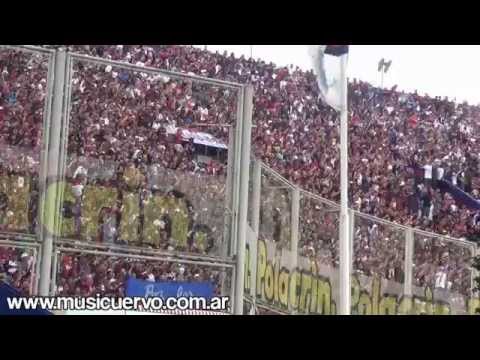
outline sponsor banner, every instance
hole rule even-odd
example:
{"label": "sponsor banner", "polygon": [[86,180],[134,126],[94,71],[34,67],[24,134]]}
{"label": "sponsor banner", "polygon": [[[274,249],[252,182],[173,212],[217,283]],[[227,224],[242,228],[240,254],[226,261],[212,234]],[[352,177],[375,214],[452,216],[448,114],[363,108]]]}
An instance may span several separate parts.
{"label": "sponsor banner", "polygon": [[[336,309],[339,299],[339,276],[338,269],[320,264],[305,257],[299,256],[294,256],[290,250],[279,248],[275,242],[259,240],[257,250],[256,259],[257,267],[254,280],[252,270],[255,262],[252,258],[252,247],[255,237],[254,231],[249,231],[246,253],[245,293],[250,295],[253,281],[256,285],[256,302],[260,305],[283,312],[293,312],[301,314],[336,314]],[[411,295],[404,295],[404,284],[377,277],[370,277],[359,273],[352,276],[352,314],[367,315],[377,315],[428,314],[432,315],[463,314],[476,314],[476,310],[480,307],[480,300],[476,298],[471,298],[446,290],[440,291],[436,289],[412,286]]]}
{"label": "sponsor banner", "polygon": [[170,297],[203,297],[207,299],[212,299],[214,290],[212,284],[208,282],[155,282],[140,280],[133,278],[127,280],[126,289],[126,297],[159,297],[164,299]]}

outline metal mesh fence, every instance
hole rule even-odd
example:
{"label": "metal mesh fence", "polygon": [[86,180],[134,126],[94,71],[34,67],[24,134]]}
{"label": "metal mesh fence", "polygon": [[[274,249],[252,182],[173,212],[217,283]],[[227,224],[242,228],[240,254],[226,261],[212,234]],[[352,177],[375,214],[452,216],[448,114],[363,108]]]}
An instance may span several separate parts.
{"label": "metal mesh fence", "polygon": [[48,52],[35,52],[20,48],[10,48],[2,46],[0,50],[0,217],[0,231],[32,234],[38,232],[38,211],[42,157],[44,153],[44,120],[47,116],[49,102],[47,92],[49,84],[48,71],[50,66],[51,58]]}
{"label": "metal mesh fence", "polygon": [[275,174],[264,171],[263,170],[261,180],[260,211],[260,223],[259,234],[260,238],[268,241],[272,241],[276,243],[278,247],[286,249],[291,249],[291,220],[292,188]]}
{"label": "metal mesh fence", "polygon": [[230,296],[233,284],[232,275],[232,266],[222,266],[218,264],[177,259],[163,256],[126,254],[119,252],[84,249],[80,244],[77,248],[60,246],[55,250],[55,284],[53,290],[53,295],[64,296],[96,296],[123,297],[127,295],[127,283],[129,278],[143,280],[147,282],[178,283],[209,283],[213,288],[213,296]]}
{"label": "metal mesh fence", "polygon": [[38,280],[39,251],[38,247],[32,244],[15,242],[10,241],[0,240],[0,280],[8,284],[19,291],[23,295],[27,296],[37,294]]}
{"label": "metal mesh fence", "polygon": [[213,255],[221,255],[226,211],[227,145],[230,141],[228,127],[234,125],[238,89],[205,83],[159,71],[136,71],[108,61],[100,62],[75,56],[73,62],[72,85],[69,118],[66,175],[62,214],[62,237],[87,241],[111,243],[133,246],[145,246],[164,250]]}
{"label": "metal mesh fence", "polygon": [[[476,250],[475,243],[441,237],[399,225],[351,210],[352,287],[351,314],[386,314],[390,315],[413,314],[474,314],[479,301],[472,291],[473,278],[471,262]],[[330,314],[335,314],[339,298],[339,206],[302,190],[300,198],[288,194],[295,194],[296,187],[263,165],[262,170],[260,213],[260,226],[257,258],[247,266],[256,267],[256,310],[252,310],[253,299],[249,298],[249,313]],[[287,237],[278,230],[282,226],[288,229],[288,239],[298,239],[298,243],[288,242]],[[274,217],[275,207],[287,215]],[[278,220],[276,233],[274,220]],[[298,200],[298,214],[295,209]],[[250,249],[255,243],[249,243]]]}
{"label": "metal mesh fence", "polygon": [[464,314],[468,313],[468,299],[473,295],[472,290],[473,281],[472,278],[472,261],[475,249],[472,244],[459,242],[421,232],[415,232],[414,237],[413,275],[414,293],[419,296],[434,302],[437,306],[432,311],[441,313]]}

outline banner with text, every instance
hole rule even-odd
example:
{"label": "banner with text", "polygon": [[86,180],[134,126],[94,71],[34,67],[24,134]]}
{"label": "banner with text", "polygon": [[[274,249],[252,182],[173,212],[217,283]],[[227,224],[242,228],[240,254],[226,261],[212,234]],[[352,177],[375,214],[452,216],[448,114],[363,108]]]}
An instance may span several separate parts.
{"label": "banner with text", "polygon": [[[262,240],[258,240],[256,252],[253,248],[255,241],[255,234],[251,230],[247,239],[245,281],[245,293],[248,299],[252,294],[252,286],[255,282],[255,293],[256,303],[283,312],[303,314],[336,314],[336,306],[339,300],[338,280],[338,268],[334,268],[320,264],[309,258],[295,255],[287,249],[280,249],[275,242]],[[480,307],[480,301],[477,297],[471,298],[449,291],[444,294],[437,294],[431,287],[424,287],[412,286],[412,296],[404,296],[404,286],[394,281],[378,277],[371,277],[356,273],[352,278],[352,314],[365,315],[385,314],[390,315],[413,314],[470,314],[474,315]],[[252,272],[256,265],[256,271]]]}
{"label": "banner with text", "polygon": [[214,291],[213,285],[208,282],[155,282],[140,280],[131,277],[127,282],[126,287],[126,296],[131,297],[159,297],[164,299],[170,297],[203,297],[208,299],[212,298]]}

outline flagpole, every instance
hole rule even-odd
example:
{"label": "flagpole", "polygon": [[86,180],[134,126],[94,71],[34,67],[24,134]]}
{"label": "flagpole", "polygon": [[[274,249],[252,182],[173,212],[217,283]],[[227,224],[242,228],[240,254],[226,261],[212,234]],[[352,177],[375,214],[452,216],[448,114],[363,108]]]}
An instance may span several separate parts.
{"label": "flagpole", "polygon": [[347,62],[348,54],[341,57],[341,70],[342,92],[341,94],[342,106],[340,114],[340,175],[341,197],[339,240],[339,258],[340,262],[339,291],[339,298],[338,315],[350,315],[351,305],[351,252],[349,236],[348,191],[348,97]]}

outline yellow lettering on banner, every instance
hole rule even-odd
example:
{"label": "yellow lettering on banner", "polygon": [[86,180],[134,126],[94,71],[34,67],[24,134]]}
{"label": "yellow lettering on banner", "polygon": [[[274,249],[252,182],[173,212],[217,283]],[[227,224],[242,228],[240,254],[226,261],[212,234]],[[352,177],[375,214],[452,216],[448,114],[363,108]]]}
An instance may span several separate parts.
{"label": "yellow lettering on banner", "polygon": [[467,304],[468,308],[468,313],[471,315],[480,315],[480,299],[476,298],[472,298],[470,299],[469,299]]}
{"label": "yellow lettering on banner", "polygon": [[108,187],[87,185],[85,189],[84,199],[82,209],[82,236],[89,240],[94,240],[98,234],[99,218],[101,209],[104,207],[110,208],[116,206],[117,196],[117,189]]}
{"label": "yellow lettering on banner", "polygon": [[425,311],[427,315],[432,315],[434,314],[433,303],[432,304],[433,298],[433,294],[431,289],[430,288],[426,288],[425,291],[425,296],[426,300],[425,307]]}
{"label": "yellow lettering on banner", "polygon": [[125,183],[129,188],[134,189],[132,188],[137,188],[145,181],[145,177],[140,170],[133,165],[129,165],[125,170],[123,175],[123,179]]}
{"label": "yellow lettering on banner", "polygon": [[267,254],[266,243],[261,240],[258,241],[257,264],[257,277],[256,282],[257,280],[256,286],[257,296],[262,298],[264,293],[264,286],[263,286],[265,275],[267,260]]}
{"label": "yellow lettering on banner", "polygon": [[379,278],[375,276],[372,281],[372,313],[373,315],[377,315],[379,314],[379,310],[380,290],[380,282]]}
{"label": "yellow lettering on banner", "polygon": [[289,283],[289,279],[290,275],[288,270],[284,268],[282,268],[279,275],[279,300],[281,305],[284,309],[288,308]]}
{"label": "yellow lettering on banner", "polygon": [[358,307],[358,314],[361,315],[372,315],[372,302],[369,295],[365,292],[361,292],[359,299],[357,309]]}
{"label": "yellow lettering on banner", "polygon": [[299,311],[301,312],[308,313],[308,310],[310,306],[311,296],[311,291],[312,279],[311,275],[306,273],[302,273],[301,278],[301,289],[300,294]]}
{"label": "yellow lettering on banner", "polygon": [[351,284],[352,288],[351,303],[352,315],[357,314],[357,307],[360,295],[360,284],[358,279],[356,276],[352,276]]}
{"label": "yellow lettering on banner", "polygon": [[268,302],[271,303],[273,302],[274,292],[274,274],[273,267],[270,261],[267,261],[267,263],[265,273],[264,288],[265,286],[265,297]]}
{"label": "yellow lettering on banner", "polygon": [[189,220],[187,208],[185,201],[171,197],[169,197],[167,202],[170,207],[172,211],[170,216],[172,221],[172,238],[175,242],[178,248],[186,248],[187,244],[188,230]]}
{"label": "yellow lettering on banner", "polygon": [[30,187],[30,178],[22,176],[0,176],[0,191],[4,193],[8,198],[7,206],[3,216],[4,216],[3,223],[6,227],[6,230],[27,231],[28,229],[28,206]]}
{"label": "yellow lettering on banner", "polygon": [[297,269],[296,269],[292,271],[290,279],[289,293],[290,300],[291,310],[295,310],[294,311],[298,309],[299,298],[299,294],[300,280],[300,274]]}
{"label": "yellow lettering on banner", "polygon": [[396,315],[397,311],[397,300],[395,296],[385,296],[380,300],[379,307],[379,314],[382,315]]}
{"label": "yellow lettering on banner", "polygon": [[320,278],[319,276],[318,280],[317,301],[317,311],[319,314],[328,315],[332,314],[332,295],[330,282],[326,279]]}
{"label": "yellow lettering on banner", "polygon": [[[78,235],[75,230],[75,220],[73,216],[69,218],[62,216],[61,225],[61,234],[66,237]],[[64,203],[68,201],[71,205],[75,204],[76,199],[73,192],[73,188],[71,183],[66,182],[62,182],[61,185],[63,188],[63,199]]]}
{"label": "yellow lettering on banner", "polygon": [[280,267],[279,262],[280,264],[280,258],[277,258],[277,261],[275,262],[274,271],[274,303],[277,304],[279,303],[279,288],[278,290],[279,284],[279,275]]}
{"label": "yellow lettering on banner", "polygon": [[414,298],[413,301],[413,313],[416,315],[425,315],[426,313],[426,302],[418,298]]}
{"label": "yellow lettering on banner", "polygon": [[400,302],[397,312],[398,315],[408,315],[412,314],[412,298],[410,297],[403,297]]}
{"label": "yellow lettering on banner", "polygon": [[[312,313],[316,313],[317,311],[317,307],[318,303],[317,302],[318,282],[318,277],[316,276],[312,276],[311,295],[310,307],[309,312]],[[313,273],[316,274],[316,271]]]}
{"label": "yellow lettering on banner", "polygon": [[[274,306],[283,310],[287,308],[290,312],[328,314],[336,314],[336,304],[332,297],[332,288],[328,278],[324,278],[318,274],[318,270],[315,263],[310,263],[310,269],[301,270],[295,269],[290,273],[288,269],[280,267],[281,254],[270,261],[267,252],[267,242],[259,240],[257,259],[257,296]],[[448,303],[434,302],[431,288],[425,288],[425,297],[403,297],[399,299],[396,294],[382,294],[382,280],[378,277],[365,278],[371,283],[363,290],[358,276],[353,276],[351,292],[352,300],[352,314],[367,315],[399,315],[422,314],[433,314],[444,315],[449,314],[453,311]],[[469,313],[475,313],[476,309],[480,307],[480,299],[468,299],[467,306]],[[245,283],[246,291],[251,287],[251,273],[247,267],[245,271],[246,276]],[[250,250],[247,245],[246,258],[248,267],[250,263]]]}
{"label": "yellow lettering on banner", "polygon": [[120,227],[119,234],[121,239],[127,242],[132,245],[139,243],[139,220],[140,214],[139,197],[138,193],[127,192],[123,192],[122,206]]}
{"label": "yellow lettering on banner", "polygon": [[207,234],[202,231],[196,231],[193,238],[193,244],[194,242],[196,248],[202,252],[205,252],[207,247]]}
{"label": "yellow lettering on banner", "polygon": [[169,213],[170,209],[164,197],[162,196],[156,196],[150,192],[144,200],[143,204],[144,218],[143,235],[143,239],[144,243],[154,246],[160,246],[160,233],[161,229],[158,224],[163,215]]}
{"label": "yellow lettering on banner", "polygon": [[174,241],[177,248],[186,248],[187,244],[188,224],[188,213],[185,203],[181,200],[171,197],[158,196],[150,194],[147,197],[144,202],[144,242],[158,247],[160,243],[160,227],[157,225],[156,220],[160,220],[163,214],[168,214],[171,220],[171,237]]}
{"label": "yellow lettering on banner", "polygon": [[434,314],[437,315],[449,315],[451,310],[450,311],[450,307],[446,304],[435,304],[434,307]]}
{"label": "yellow lettering on banner", "polygon": [[167,206],[171,209],[170,217],[172,220],[172,238],[177,246],[179,248],[183,249],[187,247],[188,227],[188,221],[189,223],[188,215],[187,206],[183,200],[174,198],[175,197],[169,197],[167,201]]}

